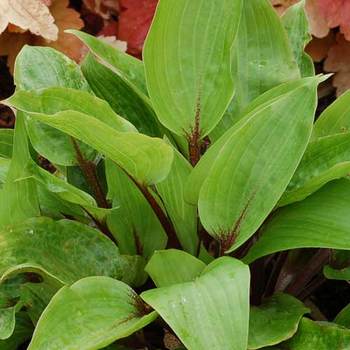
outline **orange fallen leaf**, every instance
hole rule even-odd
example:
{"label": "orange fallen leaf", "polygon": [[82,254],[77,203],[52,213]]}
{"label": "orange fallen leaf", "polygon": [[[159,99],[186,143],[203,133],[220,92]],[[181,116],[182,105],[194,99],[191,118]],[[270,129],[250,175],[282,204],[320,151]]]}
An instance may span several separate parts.
{"label": "orange fallen leaf", "polygon": [[332,72],[336,73],[333,79],[333,84],[337,90],[337,97],[343,93],[350,88],[350,42],[345,39],[344,35],[338,33],[336,37],[336,41],[329,51],[328,56],[325,62],[324,67],[325,72]]}
{"label": "orange fallen leaf", "polygon": [[[83,23],[78,12],[68,7],[69,5],[69,0],[45,0],[45,4],[51,5],[48,8],[50,15],[54,20],[54,24],[57,29],[56,41],[47,40],[47,37],[35,35],[28,31],[21,30],[19,26],[11,26],[4,32],[0,36],[0,56],[7,56],[7,62],[12,72],[13,70],[15,59],[18,53],[25,44],[44,46],[49,46],[61,51],[76,60],[80,60],[82,45],[80,41],[71,35],[64,33],[64,29],[80,29],[83,27]],[[35,0],[41,2],[44,0]]]}

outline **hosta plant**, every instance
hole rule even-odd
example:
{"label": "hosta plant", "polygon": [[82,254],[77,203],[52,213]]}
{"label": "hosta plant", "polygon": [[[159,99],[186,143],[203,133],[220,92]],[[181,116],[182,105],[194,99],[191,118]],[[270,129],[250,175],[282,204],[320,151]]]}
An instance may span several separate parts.
{"label": "hosta plant", "polygon": [[326,319],[310,300],[325,280],[350,280],[350,274],[350,151],[350,94],[343,95],[319,115],[317,111],[317,86],[328,77],[315,75],[311,59],[303,51],[310,37],[302,2],[290,8],[280,20],[267,0],[160,0],[140,61],[85,33],[70,31],[91,50],[79,66],[60,53],[50,48],[25,46],[18,57],[15,68],[16,93],[3,102],[16,111],[16,130],[0,130],[0,350],[26,349],[33,350],[148,349],[233,350],[259,349],[322,350],[350,348],[350,307],[345,307],[335,319]]}

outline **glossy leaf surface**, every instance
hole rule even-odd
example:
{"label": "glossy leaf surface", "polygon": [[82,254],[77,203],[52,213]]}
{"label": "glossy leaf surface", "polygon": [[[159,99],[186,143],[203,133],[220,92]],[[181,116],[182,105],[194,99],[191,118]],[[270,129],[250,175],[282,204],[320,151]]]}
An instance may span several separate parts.
{"label": "glossy leaf surface", "polygon": [[156,310],[175,332],[187,349],[192,350],[202,349],[247,350],[249,307],[249,272],[248,267],[233,258],[224,257],[216,260],[205,268],[199,277],[192,282],[183,283],[147,291],[141,294],[142,298]]}
{"label": "glossy leaf surface", "polygon": [[147,85],[152,104],[162,124],[175,133],[187,137],[202,138],[212,130],[221,118],[234,93],[234,82],[232,77],[230,64],[231,56],[230,51],[237,32],[241,12],[242,0],[219,0],[209,1],[203,0],[193,1],[181,0],[175,1],[161,0],[158,5],[152,25],[145,44],[143,56],[145,65]]}
{"label": "glossy leaf surface", "polygon": [[136,293],[125,284],[107,277],[88,277],[77,282],[70,286],[63,287],[54,297],[42,315],[37,326],[28,350],[78,349],[85,350],[99,349],[110,344],[116,340],[127,336],[142,328],[154,320],[158,315],[154,312],[150,313],[146,311],[142,301]]}

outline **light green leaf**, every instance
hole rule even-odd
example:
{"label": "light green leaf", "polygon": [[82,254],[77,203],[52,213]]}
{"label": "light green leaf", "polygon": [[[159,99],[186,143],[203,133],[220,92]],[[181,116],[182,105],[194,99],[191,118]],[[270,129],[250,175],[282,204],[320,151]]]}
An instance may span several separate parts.
{"label": "light green leaf", "polygon": [[39,216],[40,213],[36,187],[33,179],[28,178],[29,174],[26,167],[31,160],[29,152],[28,140],[25,128],[24,117],[23,113],[17,113],[14,137],[13,152],[12,159],[7,174],[6,180],[3,186],[0,190],[0,229],[6,226],[20,222],[28,218]]}
{"label": "light green leaf", "polygon": [[11,158],[12,156],[13,141],[14,133],[13,129],[0,129],[0,157],[5,158]]}
{"label": "light green leaf", "polygon": [[14,271],[24,271],[36,272],[45,276],[51,276],[62,283],[71,283],[81,278],[88,276],[105,275],[120,279],[129,278],[130,268],[128,260],[119,254],[118,248],[107,238],[98,231],[88,226],[75,222],[66,220],[56,221],[43,217],[28,220],[20,224],[2,229],[0,233],[0,248],[2,257],[0,263],[0,280],[5,278]]}
{"label": "light green leaf", "polygon": [[50,88],[28,91],[24,91],[20,90],[5,101],[3,103],[7,104],[25,112],[41,113],[48,114],[54,114],[61,111],[67,111],[72,110],[87,114],[97,119],[118,131],[123,132],[137,132],[136,128],[129,122],[116,114],[106,101],[94,96],[88,92],[65,87],[50,87]]}
{"label": "light green leaf", "polygon": [[350,191],[350,181],[345,179],[341,179],[328,184],[312,195],[300,202],[285,207],[278,210],[262,229],[260,238],[253,246],[244,259],[245,262],[249,263],[260,257],[273,253],[285,250],[300,248],[328,248],[350,250],[350,217],[348,214],[350,207],[349,201]]}
{"label": "light green leaf", "polygon": [[350,133],[336,134],[319,138],[310,143],[294,175],[285,192],[279,201],[278,206],[283,206],[298,201],[302,200],[320,188],[328,182],[346,176],[350,171]]}
{"label": "light green leaf", "polygon": [[336,323],[344,327],[349,328],[350,328],[350,304],[349,304],[344,308],[342,309],[336,317],[334,321]]}
{"label": "light green leaf", "polygon": [[206,349],[235,350],[246,350],[248,338],[249,308],[249,268],[239,261],[228,257],[223,257],[214,261],[203,270],[201,275],[194,281],[151,290],[142,293],[141,297],[156,310],[175,332],[187,349],[191,350]]}
{"label": "light green leaf", "polygon": [[277,344],[290,338],[296,333],[299,322],[304,314],[309,311],[303,304],[303,303],[291,296],[286,294],[276,294],[258,307],[252,306],[250,312],[249,334],[248,349],[258,349]]}
{"label": "light green leaf", "polygon": [[143,62],[124,52],[118,49],[104,41],[86,33],[75,30],[67,30],[66,32],[74,35],[84,42],[89,48],[95,56],[107,66],[108,66],[121,77],[122,80],[130,85],[140,93],[147,94]]}
{"label": "light green leaf", "polygon": [[26,45],[17,56],[14,73],[15,83],[17,89],[24,90],[32,90],[55,86],[68,87],[83,90],[89,90],[89,87],[78,65],[72,60],[58,51],[48,47],[38,47]]}
{"label": "light green leaf", "polygon": [[167,236],[151,207],[141,192],[127,175],[117,166],[109,160],[106,160],[106,172],[108,187],[108,198],[112,200],[114,206],[119,207],[107,216],[107,224],[117,241],[120,249],[123,254],[141,254],[148,260],[155,250],[165,248],[167,240]]}
{"label": "light green leaf", "polygon": [[30,113],[30,117],[64,132],[73,137],[89,145],[107,157],[111,159],[142,185],[150,185],[164,180],[169,173],[173,159],[173,150],[163,140],[146,136],[141,134],[126,132],[119,132],[95,118],[77,111],[63,111],[51,115],[35,113]]}
{"label": "light green leaf", "polygon": [[250,0],[243,2],[242,15],[236,40],[232,48],[232,75],[236,84],[236,93],[232,101],[221,122],[211,135],[215,139],[222,135],[239,117],[246,106],[257,97],[276,86],[285,82],[299,78],[300,76],[299,70],[294,58],[287,36],[280,19],[271,5],[269,0]]}
{"label": "light green leaf", "polygon": [[126,337],[152,322],[158,315],[154,312],[149,313],[139,296],[129,287],[125,284],[107,277],[88,277],[77,282],[70,286],[63,287],[54,297],[42,315],[36,328],[28,350],[41,350],[68,349],[91,350],[103,348],[118,339]]}
{"label": "light green leaf", "polygon": [[242,123],[228,131],[223,137],[225,143],[218,142],[222,145],[210,170],[207,168],[207,176],[200,190],[198,206],[201,221],[208,233],[220,241],[222,252],[231,251],[243,244],[259,227],[271,211],[286,188],[304,152],[311,133],[317,98],[316,91],[319,78],[306,78],[299,87],[264,104],[243,119]]}
{"label": "light green leaf", "polygon": [[197,207],[186,202],[184,196],[184,188],[187,180],[192,170],[191,166],[185,158],[174,148],[174,160],[169,174],[165,180],[157,184],[156,188],[161,198],[167,212],[173,224],[182,247],[186,251],[194,255],[197,253],[198,247],[197,222]]}
{"label": "light green leaf", "polygon": [[197,140],[207,135],[215,126],[221,118],[234,93],[234,82],[231,72],[231,48],[235,38],[241,14],[242,0],[200,0],[196,1],[180,0],[175,1],[161,0],[158,5],[154,19],[144,47],[144,59],[148,91],[155,110],[161,123],[176,134]]}
{"label": "light green leaf", "polygon": [[315,73],[314,65],[312,59],[309,55],[304,52],[305,46],[309,43],[312,38],[310,34],[308,18],[305,12],[305,1],[303,0],[286,9],[287,10],[282,17],[282,22],[286,30],[292,49],[295,58],[300,70],[302,77],[313,76]]}
{"label": "light green leaf", "polygon": [[15,322],[16,306],[5,308],[0,308],[0,340],[8,339],[13,333],[15,328]]}
{"label": "light green leaf", "polygon": [[350,91],[348,91],[335,100],[320,116],[317,120],[314,126],[313,134],[312,135],[313,139],[326,136],[350,131]]}
{"label": "light green leaf", "polygon": [[86,193],[71,185],[62,179],[37,166],[35,163],[31,163],[28,168],[34,179],[40,184],[45,187],[45,189],[59,197],[62,200],[71,204],[76,204],[76,211],[78,211],[79,207],[83,207],[87,212],[98,220],[103,221],[110,210],[102,208],[98,208],[96,203],[93,197]]}
{"label": "light green leaf", "polygon": [[2,186],[1,185],[6,182],[7,175],[9,170],[11,161],[10,159],[2,158],[0,156],[0,190]]}
{"label": "light green leaf", "polygon": [[14,331],[11,337],[5,340],[0,340],[0,350],[18,350],[20,345],[21,345],[31,338],[33,330],[33,326],[27,315],[23,312],[21,312],[16,315],[16,323]]}
{"label": "light green leaf", "polygon": [[[51,48],[41,47],[25,46],[17,56],[14,75],[15,83],[18,90],[33,90],[51,87],[64,87],[89,91],[90,89],[78,65],[63,54]],[[77,164],[76,152],[69,137],[57,130],[44,124],[33,121],[28,121],[28,134],[34,148],[42,155],[55,164],[66,165],[72,165]],[[93,159],[95,152],[84,144],[80,144],[80,148],[83,155],[88,159]]]}
{"label": "light green leaf", "polygon": [[314,322],[306,318],[303,318],[299,326],[298,331],[292,339],[281,345],[282,349],[295,350],[336,350],[346,350],[350,348],[350,330],[344,328],[332,323],[322,322]]}
{"label": "light green leaf", "polygon": [[148,98],[138,94],[130,84],[126,82],[117,74],[94,59],[91,55],[87,55],[82,64],[82,69],[84,74],[95,94],[108,102],[115,112],[119,114],[128,120],[142,133],[152,136],[162,136],[160,129],[159,123]]}
{"label": "light green leaf", "polygon": [[193,204],[197,204],[200,190],[218,155],[225,144],[235,132],[245,124],[248,120],[256,115],[266,108],[273,105],[277,101],[286,97],[292,92],[304,87],[304,86],[310,82],[310,79],[301,79],[289,82],[280,85],[264,93],[254,100],[246,107],[233,127],[226,131],[224,135],[221,137],[207,150],[193,170],[188,179],[185,191],[185,195],[186,201]]}
{"label": "light green leaf", "polygon": [[146,266],[145,270],[150,276],[157,287],[165,287],[184,282],[190,282],[200,275],[205,268],[206,264],[192,255],[180,250],[170,249],[166,249],[168,250],[156,251]]}

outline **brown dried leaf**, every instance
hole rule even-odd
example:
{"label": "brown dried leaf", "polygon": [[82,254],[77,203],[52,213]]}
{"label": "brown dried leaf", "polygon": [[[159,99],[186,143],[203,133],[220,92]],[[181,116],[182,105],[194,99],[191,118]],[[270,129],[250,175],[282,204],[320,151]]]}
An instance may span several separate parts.
{"label": "brown dried leaf", "polygon": [[350,42],[346,40],[342,34],[338,33],[336,37],[336,41],[334,45],[329,50],[327,58],[324,65],[324,70],[328,72],[334,72],[336,73],[333,79],[333,84],[337,89],[337,97],[343,93],[350,88]]}
{"label": "brown dried leaf", "polygon": [[8,25],[9,24],[13,24],[22,29],[28,30],[34,34],[39,35],[49,40],[57,40],[58,29],[54,22],[54,18],[51,14],[46,4],[41,0],[2,0],[0,3],[0,33],[4,32]]}
{"label": "brown dried leaf", "polygon": [[329,50],[334,43],[335,41],[335,34],[331,31],[326,37],[322,38],[318,38],[314,37],[311,42],[307,45],[305,51],[312,57],[313,61],[318,62],[320,62],[325,59],[327,55]]}

